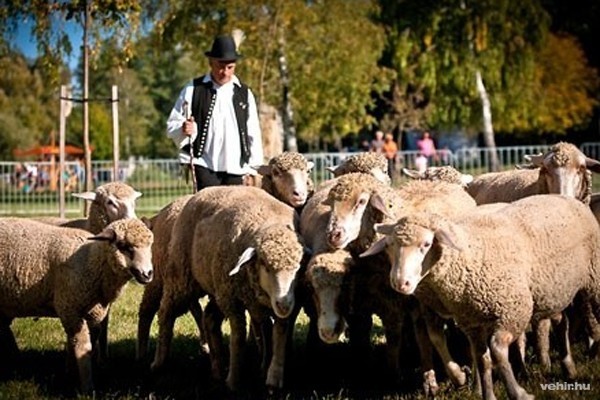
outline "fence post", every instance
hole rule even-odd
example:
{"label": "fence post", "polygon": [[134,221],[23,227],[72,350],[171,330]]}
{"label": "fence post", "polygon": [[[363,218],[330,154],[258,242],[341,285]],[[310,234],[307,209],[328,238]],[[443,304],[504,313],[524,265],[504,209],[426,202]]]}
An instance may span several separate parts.
{"label": "fence post", "polygon": [[58,174],[59,184],[59,218],[65,218],[65,184],[63,178],[65,167],[65,136],[67,107],[66,106],[67,98],[67,88],[65,85],[61,85],[60,92],[60,113],[59,136],[59,170]]}
{"label": "fence post", "polygon": [[111,96],[113,124],[113,181],[117,181],[119,178],[119,161],[120,157],[119,150],[119,127],[118,104],[118,88],[115,84],[112,87],[112,96]]}

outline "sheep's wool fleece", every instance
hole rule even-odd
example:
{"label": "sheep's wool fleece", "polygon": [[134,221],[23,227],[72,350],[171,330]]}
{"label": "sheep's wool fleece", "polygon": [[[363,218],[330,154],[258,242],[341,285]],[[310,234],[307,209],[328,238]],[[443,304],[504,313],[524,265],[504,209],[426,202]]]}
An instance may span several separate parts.
{"label": "sheep's wool fleece", "polygon": [[348,200],[359,190],[374,192],[382,186],[382,183],[372,176],[364,173],[350,173],[339,177],[337,183],[330,189],[328,196],[329,201],[344,201]]}
{"label": "sheep's wool fleece", "polygon": [[308,166],[306,158],[302,154],[295,152],[283,152],[283,153],[273,158],[269,162],[269,166],[274,166],[283,171],[289,171],[293,169],[307,170]]}
{"label": "sheep's wool fleece", "polygon": [[356,172],[369,173],[374,169],[378,169],[382,171],[387,171],[388,163],[384,155],[380,153],[370,152],[365,152],[359,154],[353,155],[343,160],[336,170],[334,175],[339,176],[343,174]]}
{"label": "sheep's wool fleece", "polygon": [[289,233],[293,230],[289,227],[285,226],[273,226],[272,229],[268,229],[262,230],[260,235],[257,238],[257,247],[260,255],[268,266],[276,270],[290,270],[297,269],[298,265],[298,260],[302,257],[303,249],[299,242],[294,242],[290,243],[289,238]]}

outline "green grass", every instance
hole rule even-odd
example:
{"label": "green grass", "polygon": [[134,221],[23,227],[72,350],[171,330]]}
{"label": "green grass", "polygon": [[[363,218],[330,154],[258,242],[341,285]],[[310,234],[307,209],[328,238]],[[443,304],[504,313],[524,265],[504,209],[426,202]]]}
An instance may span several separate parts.
{"label": "green grass", "polygon": [[[116,400],[141,399],[225,399],[223,387],[211,379],[208,357],[199,353],[196,327],[191,316],[185,315],[177,320],[172,351],[167,365],[160,373],[150,374],[146,363],[137,363],[135,359],[135,341],[137,325],[137,309],[143,290],[143,286],[133,283],[128,286],[112,308],[109,329],[109,358],[105,364],[95,367],[96,393],[94,397],[78,397],[82,399],[112,399]],[[359,399],[415,400],[423,398],[419,389],[420,380],[416,363],[417,355],[413,345],[405,349],[403,362],[405,369],[402,384],[393,385],[385,376],[385,340],[379,320],[375,318],[373,337],[373,353],[369,359],[352,359],[347,343],[320,347],[316,353],[310,353],[305,346],[307,318],[302,314],[296,326],[293,352],[289,358],[287,386],[280,397],[286,399],[328,399],[332,400]],[[64,343],[65,335],[57,319],[16,319],[12,325],[21,353],[19,361],[8,365],[2,362],[0,385],[0,399],[66,399],[77,398],[72,389],[72,382],[65,375]],[[541,391],[540,383],[564,382],[557,360],[549,376],[543,376],[529,353],[530,379],[520,382],[539,399],[600,399],[600,361],[591,361],[583,354],[581,344],[575,344],[575,356],[580,375],[577,382],[591,384],[591,391]],[[249,378],[248,391],[241,398],[264,398],[255,353],[250,350],[245,372]],[[456,390],[446,382],[442,382],[439,399],[458,400],[478,398],[466,389]],[[496,392],[499,399],[506,399],[503,387],[497,379]],[[156,321],[152,328],[152,351],[157,333]],[[228,328],[225,323],[224,331],[228,336]]]}

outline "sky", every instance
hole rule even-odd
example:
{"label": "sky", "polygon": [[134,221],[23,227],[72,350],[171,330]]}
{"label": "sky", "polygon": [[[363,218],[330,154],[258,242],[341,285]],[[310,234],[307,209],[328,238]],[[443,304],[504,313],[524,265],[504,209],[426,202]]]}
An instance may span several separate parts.
{"label": "sky", "polygon": [[[19,24],[17,30],[9,40],[28,58],[36,59],[37,53],[37,45],[35,39],[31,33],[31,29],[33,25],[33,21],[29,20]],[[81,53],[80,49],[81,45],[83,32],[81,27],[76,22],[65,22],[65,27],[72,45],[72,53],[68,60],[68,65],[72,71],[76,68]]]}

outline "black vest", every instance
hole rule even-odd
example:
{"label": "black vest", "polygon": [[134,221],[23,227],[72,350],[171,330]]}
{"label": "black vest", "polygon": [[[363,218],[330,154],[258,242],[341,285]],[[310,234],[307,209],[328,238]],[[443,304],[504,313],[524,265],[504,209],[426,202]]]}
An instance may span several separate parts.
{"label": "black vest", "polygon": [[[192,115],[197,124],[199,132],[196,138],[192,144],[193,148],[193,157],[200,158],[204,150],[209,125],[216,98],[216,91],[213,87],[212,81],[203,82],[203,77],[195,78],[193,83],[194,87],[192,102]],[[249,161],[250,155],[249,139],[247,129],[247,122],[249,115],[248,92],[248,86],[242,83],[240,86],[234,84],[233,98],[232,99],[238,127],[241,146],[241,156],[240,165],[244,165]],[[186,145],[182,150],[189,153],[189,145]]]}

